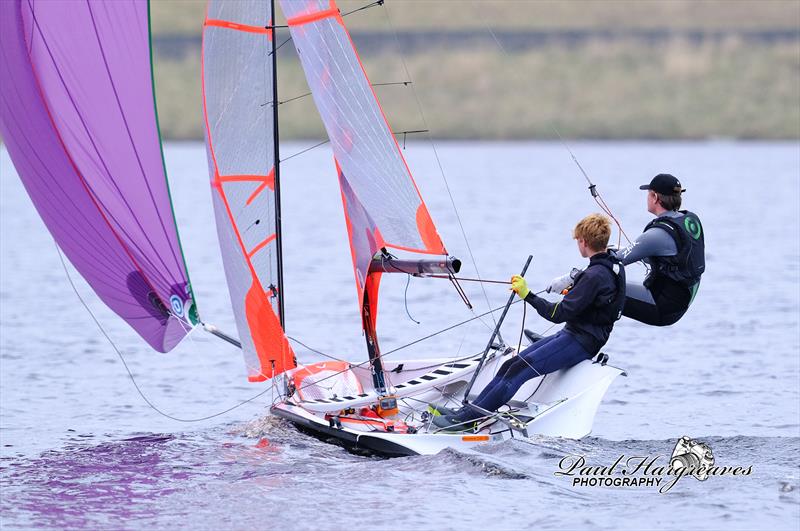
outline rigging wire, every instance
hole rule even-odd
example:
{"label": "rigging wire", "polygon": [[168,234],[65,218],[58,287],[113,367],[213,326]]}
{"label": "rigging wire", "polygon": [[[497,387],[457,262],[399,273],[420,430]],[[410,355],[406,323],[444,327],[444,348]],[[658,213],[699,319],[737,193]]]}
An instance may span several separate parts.
{"label": "rigging wire", "polygon": [[[505,304],[492,309],[432,333],[390,350],[381,353],[382,358],[414,345],[432,338],[436,336],[479,319],[491,313],[499,311],[505,308]],[[315,353],[335,361],[347,361],[313,348],[292,336],[286,335],[287,339],[294,342]],[[350,363],[348,368],[338,371],[326,377],[316,381],[315,384],[336,376],[345,372],[350,369],[360,367],[370,363],[370,359],[359,363]],[[511,303],[512,305],[524,301],[519,297]],[[542,333],[546,333],[556,325],[554,323]],[[463,361],[470,358],[474,355],[470,355],[462,358]],[[533,294],[538,295],[547,290],[541,290]],[[308,384],[299,388],[301,389],[314,384]],[[455,363],[461,360],[455,360],[451,363]]]}
{"label": "rigging wire", "polygon": [[438,275],[432,274],[430,275],[425,275],[421,278],[431,278],[453,280],[459,281],[474,282],[480,282],[490,284],[497,284],[510,285],[511,281],[492,280],[476,278],[459,277],[447,275]]}
{"label": "rigging wire", "polygon": [[564,147],[566,148],[570,155],[589,185],[588,188],[593,198],[598,205],[615,223],[619,229],[618,246],[621,247],[621,239],[623,235],[630,245],[632,242],[623,229],[621,223],[613,213],[594,184],[573,152],[560,133],[552,123],[551,126]]}
{"label": "rigging wire", "polygon": [[[412,81],[400,81],[398,82],[392,82],[372,83],[371,86],[374,87],[391,86],[395,86],[399,85],[408,86]],[[298,100],[312,95],[312,92],[306,92],[304,93],[290,98],[285,100],[279,100],[278,103],[280,105]],[[272,105],[273,102],[269,102],[259,105],[262,107],[269,105]],[[420,130],[421,131],[407,131],[403,133],[410,133],[425,132]]]}
{"label": "rigging wire", "polygon": [[[601,195],[596,186],[592,181],[555,125],[551,123],[550,126],[568,152],[589,185],[589,189],[593,199],[601,209],[606,214],[614,221],[619,230],[618,243],[619,248],[621,245],[621,239],[623,236],[630,245],[632,242],[625,232],[619,220],[614,214]],[[510,59],[509,54],[488,23],[485,17],[479,17],[482,21],[484,26],[491,36],[506,59]],[[473,4],[478,8],[474,1]]]}
{"label": "rigging wire", "polygon": [[[272,51],[270,51],[267,55],[268,57],[274,54],[275,53],[282,47],[290,41],[293,39],[289,37],[288,37]],[[282,27],[284,26],[280,26],[278,27]]]}
{"label": "rigging wire", "polygon": [[369,8],[383,5],[385,0],[376,0],[376,1],[356,9],[350,11],[346,13],[341,14],[342,17],[344,17],[360,11],[365,10]]}
{"label": "rigging wire", "polygon": [[[331,142],[330,138],[329,138],[318,143],[293,154],[279,161],[281,163],[289,160],[293,158],[301,155],[316,148],[320,147]],[[394,135],[404,135],[405,140],[405,135],[410,134],[428,132],[427,130],[408,130],[406,131],[392,131],[391,133]]]}
{"label": "rigging wire", "polygon": [[[450,326],[390,350],[380,354],[382,358],[399,351],[461,326],[485,316],[490,313],[502,310],[506,306],[503,305]],[[287,335],[286,338],[313,352],[335,361],[346,361],[316,349],[310,347],[294,337]],[[350,364],[350,368],[362,366],[368,364],[371,360],[366,360],[356,364]],[[316,382],[324,381],[325,379],[333,377],[344,372],[349,369],[345,369],[337,372],[325,378],[319,380]],[[518,299],[511,303],[515,304],[522,301],[522,299]],[[472,355],[463,358],[468,359]]]}
{"label": "rigging wire", "polygon": [[308,148],[304,149],[285,158],[280,160],[280,164],[305,153],[330,142],[330,138],[325,140],[320,142]]}
{"label": "rigging wire", "polygon": [[[497,307],[454,324],[422,337],[416,339],[403,345],[381,353],[381,357],[387,356],[394,353],[412,346],[464,325],[498,311],[502,310],[506,305]],[[287,335],[287,339],[293,341],[299,345],[321,356],[337,361],[346,361],[339,358],[310,347],[298,339],[291,336]],[[540,295],[546,291],[545,289],[535,292],[534,295]],[[516,304],[523,301],[523,299],[517,299],[510,304]],[[554,324],[542,333],[545,334],[556,325]],[[369,362],[367,361],[358,365],[362,365]]]}
{"label": "rigging wire", "polygon": [[[478,277],[481,276],[472,250],[459,212],[456,205],[442,164],[437,149],[429,130],[427,136],[429,141],[452,206],[474,268]],[[391,30],[395,41],[399,56],[406,74],[406,78],[413,81],[404,56],[398,35],[387,6],[381,3],[387,23]],[[429,129],[421,101],[413,84],[412,83],[411,88],[425,129]],[[481,283],[481,288],[488,307],[492,307],[489,297],[484,285]],[[496,328],[496,321],[492,312],[490,313]],[[487,324],[486,327],[492,329]]]}
{"label": "rigging wire", "polygon": [[207,420],[221,416],[261,397],[268,393],[271,389],[267,389],[252,396],[224,410],[205,416],[194,418],[180,418],[165,412],[158,407],[148,398],[140,387],[123,354],[105,330],[84,299],[80,294],[71,276],[60,248],[54,240],[54,245],[69,283],[77,297],[95,323],[102,334],[110,344],[122,363],[138,394],[149,407],[157,413],[164,417],[177,422],[186,423],[193,423]]}

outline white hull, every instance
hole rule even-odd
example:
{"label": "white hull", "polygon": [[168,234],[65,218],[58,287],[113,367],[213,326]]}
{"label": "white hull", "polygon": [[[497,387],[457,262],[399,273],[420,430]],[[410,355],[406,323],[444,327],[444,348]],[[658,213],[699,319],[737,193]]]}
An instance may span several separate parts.
{"label": "white hull", "polygon": [[[573,367],[527,381],[509,403],[510,411],[480,429],[454,433],[440,431],[431,421],[432,417],[424,411],[429,403],[455,408],[459,406],[465,390],[477,366],[480,356],[457,361],[438,359],[384,361],[385,374],[398,401],[399,411],[396,415],[382,418],[364,410],[378,402],[375,393],[367,391],[336,394],[334,387],[347,377],[350,385],[357,385],[364,389],[371,388],[371,375],[368,367],[353,367],[342,372],[319,373],[324,378],[317,384],[303,384],[301,390],[273,406],[272,413],[293,422],[303,430],[353,449],[389,455],[435,454],[446,448],[465,448],[510,438],[540,435],[581,438],[591,433],[594,417],[605,392],[617,376],[626,374],[621,369],[587,360]],[[495,351],[491,354],[478,377],[470,395],[471,400],[486,386],[502,363],[515,353],[509,349],[503,353]]]}

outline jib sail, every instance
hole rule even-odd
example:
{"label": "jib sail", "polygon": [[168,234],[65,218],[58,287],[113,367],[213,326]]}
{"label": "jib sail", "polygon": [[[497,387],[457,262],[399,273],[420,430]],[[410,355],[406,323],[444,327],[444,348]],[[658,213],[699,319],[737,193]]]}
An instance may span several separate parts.
{"label": "jib sail", "polygon": [[272,16],[270,2],[210,0],[203,30],[203,71],[202,75],[207,149],[216,222],[230,295],[250,381],[262,381],[295,366],[294,355],[283,332],[279,317],[284,294],[279,292],[275,178],[275,157],[273,145],[272,72],[270,66],[273,43],[271,34]]}

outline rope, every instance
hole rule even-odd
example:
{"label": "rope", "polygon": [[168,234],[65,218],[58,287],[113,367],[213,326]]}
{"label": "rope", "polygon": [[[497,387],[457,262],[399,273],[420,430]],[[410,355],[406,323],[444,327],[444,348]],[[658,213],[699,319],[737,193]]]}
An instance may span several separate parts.
{"label": "rope", "polygon": [[[139,395],[147,405],[157,413],[173,421],[184,423],[193,423],[208,420],[225,414],[257,399],[269,392],[269,388],[222,411],[201,417],[193,418],[182,418],[171,415],[163,411],[152,402],[147,397],[138,384],[122,353],[104,329],[79,292],[73,281],[60,248],[54,240],[54,244],[66,276],[75,294],[95,323],[100,331],[113,348],[123,365],[130,379]],[[177,318],[175,315],[170,316]]]}
{"label": "rope", "polygon": [[404,294],[404,300],[405,310],[410,320],[414,322],[419,326],[420,322],[413,318],[410,313],[408,307],[408,299],[407,295],[410,282],[412,275],[408,274],[407,277],[407,283],[405,287]]}

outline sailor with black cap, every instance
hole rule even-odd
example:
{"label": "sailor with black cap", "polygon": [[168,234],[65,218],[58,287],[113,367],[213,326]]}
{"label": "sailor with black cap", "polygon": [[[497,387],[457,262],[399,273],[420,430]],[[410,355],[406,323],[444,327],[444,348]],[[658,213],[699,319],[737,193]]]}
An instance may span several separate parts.
{"label": "sailor with black cap", "polygon": [[[639,187],[647,192],[647,210],[657,217],[645,227],[642,234],[628,247],[609,252],[625,265],[641,260],[651,268],[643,284],[627,284],[623,315],[641,322],[657,326],[667,326],[675,323],[683,316],[697,293],[701,276],[705,268],[703,227],[697,215],[687,210],[680,210],[682,193],[686,191],[677,178],[669,174],[658,174],[648,183]],[[547,291],[560,292],[570,286],[571,274],[553,280]]]}

